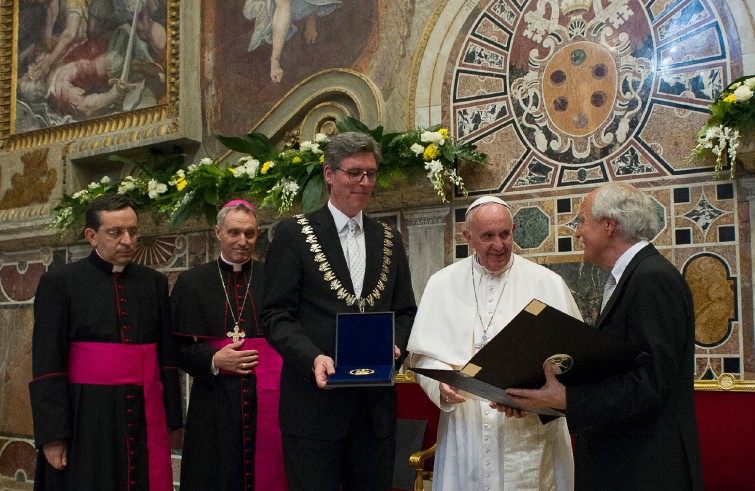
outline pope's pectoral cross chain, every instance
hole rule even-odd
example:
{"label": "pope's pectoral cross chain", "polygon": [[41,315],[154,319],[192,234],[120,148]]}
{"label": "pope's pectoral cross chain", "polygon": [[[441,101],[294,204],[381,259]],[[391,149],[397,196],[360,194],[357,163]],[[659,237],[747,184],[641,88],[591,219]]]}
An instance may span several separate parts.
{"label": "pope's pectoral cross chain", "polygon": [[227,337],[232,338],[233,342],[235,343],[242,339],[246,336],[245,332],[240,330],[238,324],[235,324],[234,327],[233,331],[228,331],[226,334]]}

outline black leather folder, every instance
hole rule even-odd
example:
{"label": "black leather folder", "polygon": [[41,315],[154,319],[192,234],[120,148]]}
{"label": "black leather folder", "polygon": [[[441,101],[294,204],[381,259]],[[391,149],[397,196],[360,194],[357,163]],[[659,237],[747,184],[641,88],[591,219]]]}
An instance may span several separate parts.
{"label": "black leather folder", "polygon": [[561,372],[557,377],[565,386],[595,382],[609,376],[625,372],[636,366],[643,354],[640,350],[625,342],[602,332],[536,299],[530,302],[506,327],[472,357],[470,361],[459,371],[418,368],[410,368],[415,372],[432,378],[485,399],[530,412],[553,416],[562,416],[565,412],[547,408],[532,408],[521,405],[505,393],[506,388],[541,388],[545,382],[543,363],[550,362],[556,364]]}

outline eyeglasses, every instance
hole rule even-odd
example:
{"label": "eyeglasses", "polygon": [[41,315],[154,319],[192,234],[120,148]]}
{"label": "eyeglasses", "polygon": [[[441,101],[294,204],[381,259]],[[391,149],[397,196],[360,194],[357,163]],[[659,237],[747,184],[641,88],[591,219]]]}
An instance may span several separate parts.
{"label": "eyeglasses", "polygon": [[366,170],[368,171],[354,169],[347,170],[340,168],[334,170],[339,170],[343,172],[348,175],[350,182],[361,182],[364,176],[366,176],[369,183],[375,183],[378,175],[378,171],[374,170]]}
{"label": "eyeglasses", "polygon": [[126,228],[116,227],[104,231],[110,238],[115,239],[120,239],[124,234],[128,233],[129,237],[133,238],[137,237],[140,233],[140,229],[136,227],[132,227]]}

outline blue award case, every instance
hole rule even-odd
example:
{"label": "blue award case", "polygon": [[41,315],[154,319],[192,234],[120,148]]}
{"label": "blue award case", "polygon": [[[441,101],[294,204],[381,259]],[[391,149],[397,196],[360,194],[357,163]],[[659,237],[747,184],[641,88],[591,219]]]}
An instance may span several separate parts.
{"label": "blue award case", "polygon": [[395,365],[394,350],[395,343],[394,334],[394,312],[369,312],[367,313],[342,313],[337,315],[335,368],[337,372],[328,378],[326,388],[374,386],[394,386]]}

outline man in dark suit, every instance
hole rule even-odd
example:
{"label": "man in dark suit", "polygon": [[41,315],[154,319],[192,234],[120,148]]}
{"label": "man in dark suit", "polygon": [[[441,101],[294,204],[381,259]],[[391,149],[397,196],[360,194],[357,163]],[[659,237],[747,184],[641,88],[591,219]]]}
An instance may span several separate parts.
{"label": "man in dark suit", "polygon": [[359,133],[343,133],[330,140],[325,150],[324,177],[330,188],[330,199],[326,206],[305,216],[299,215],[278,224],[266,260],[265,270],[266,278],[262,316],[263,328],[271,345],[282,355],[280,418],[286,474],[290,490],[390,490],[392,481],[397,411],[395,387],[343,388],[324,390],[329,377],[334,372],[336,314],[363,311],[395,311],[395,354],[397,367],[403,360],[416,308],[407,259],[399,232],[366,216],[362,212],[376,182],[379,147],[370,136]]}
{"label": "man in dark suit", "polygon": [[701,464],[693,392],[694,362],[694,311],[690,290],[678,270],[649,243],[659,230],[655,204],[648,196],[627,184],[611,183],[591,192],[582,203],[576,235],[584,242],[584,260],[611,269],[605,293],[596,328],[631,343],[649,355],[633,369],[621,375],[608,377],[599,382],[565,387],[557,380],[551,365],[546,368],[546,385],[537,390],[509,389],[508,393],[521,399],[528,406],[566,409],[568,426],[576,433],[575,460],[577,490],[672,490],[702,489]]}

